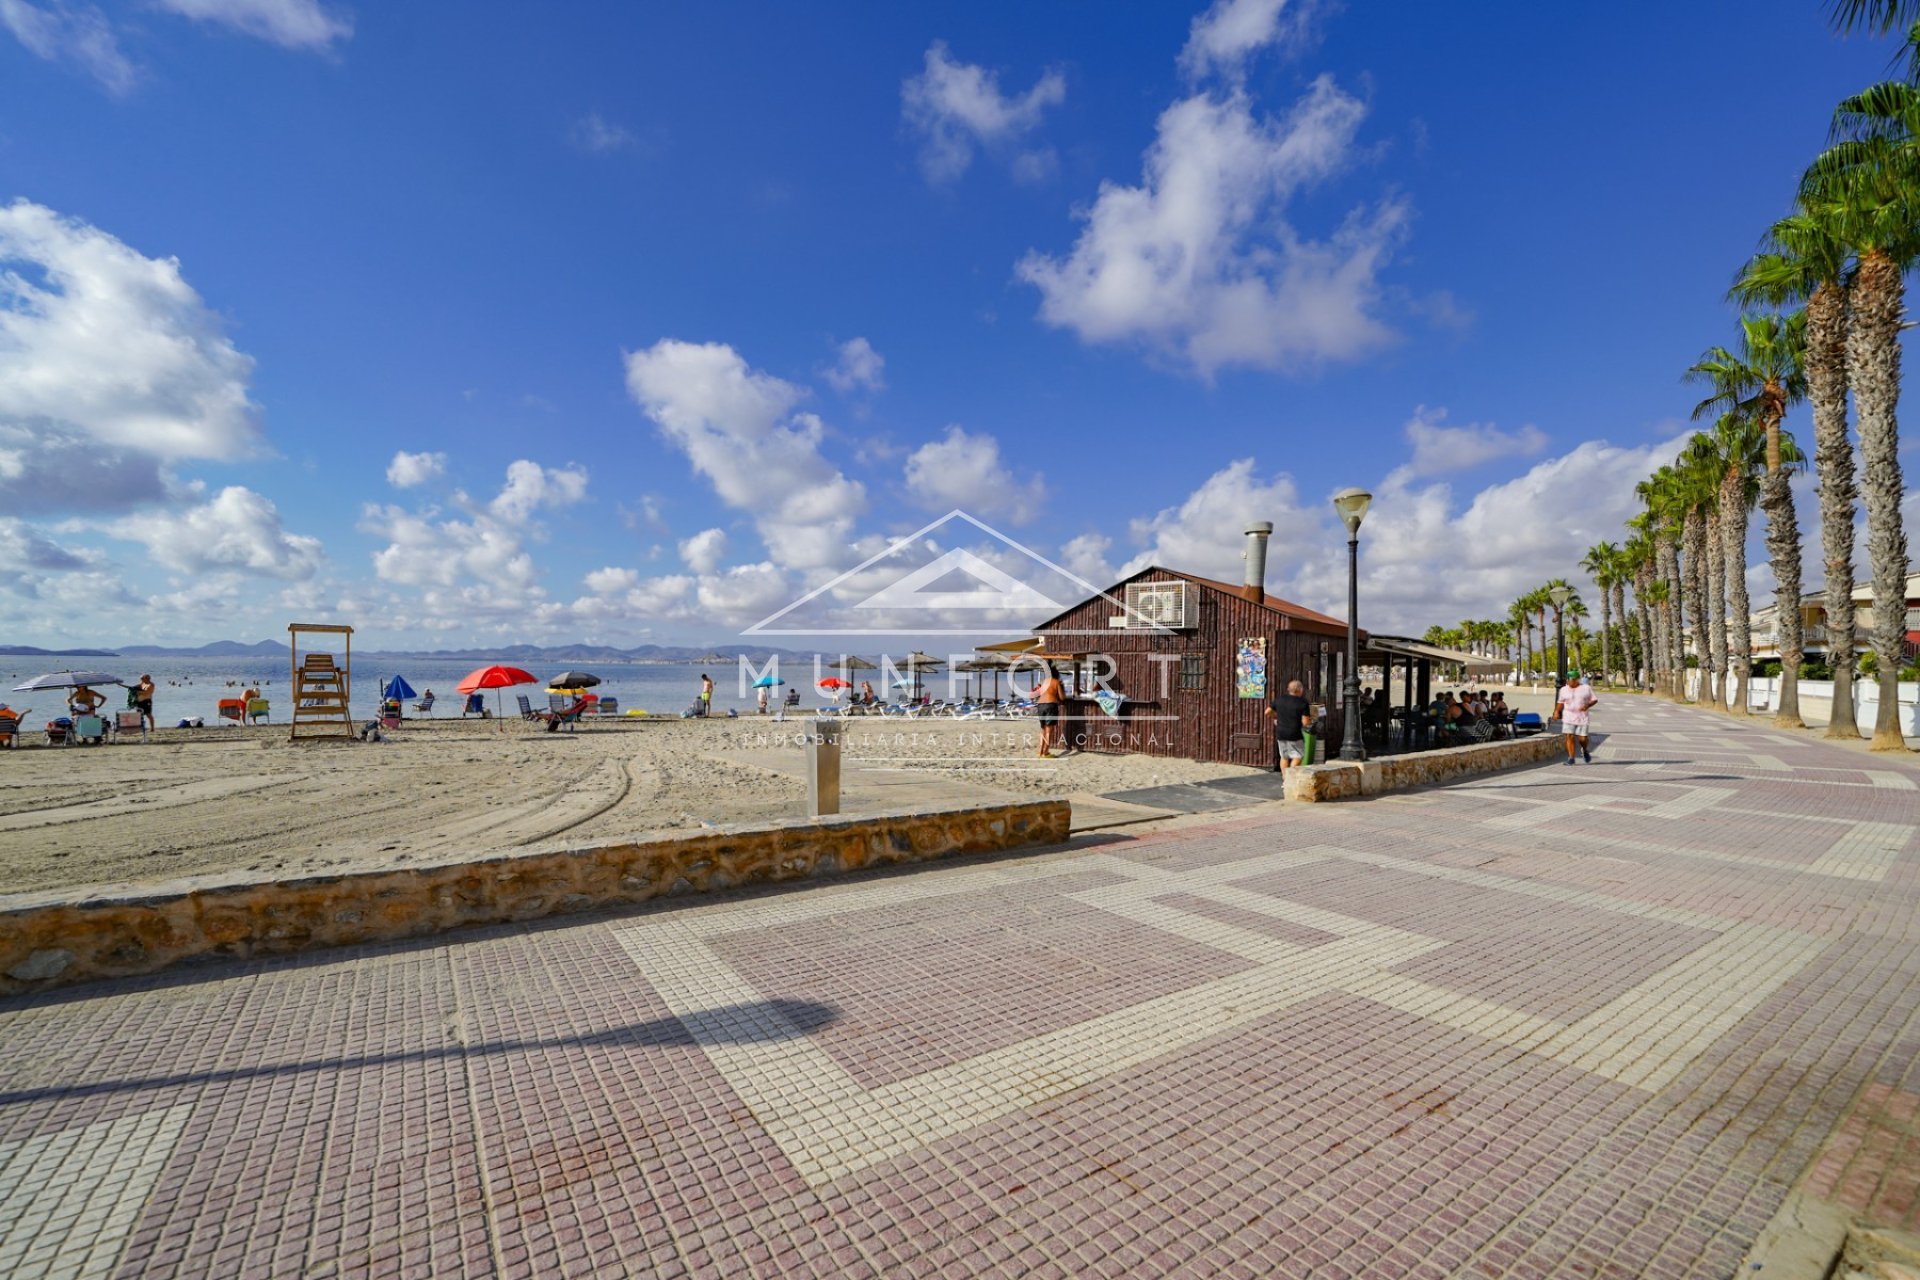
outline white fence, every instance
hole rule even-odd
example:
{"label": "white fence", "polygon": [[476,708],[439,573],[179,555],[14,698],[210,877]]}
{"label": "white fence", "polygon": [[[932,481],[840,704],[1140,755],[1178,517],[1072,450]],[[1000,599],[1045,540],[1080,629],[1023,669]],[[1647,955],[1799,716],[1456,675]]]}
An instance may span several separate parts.
{"label": "white fence", "polygon": [[[1832,681],[1803,680],[1797,683],[1803,714],[1817,722],[1829,718],[1834,685]],[[1856,723],[1863,733],[1871,735],[1877,719],[1879,696],[1877,682],[1856,679],[1853,685]],[[1920,683],[1903,682],[1898,685],[1901,731],[1908,737],[1920,736],[1920,726],[1916,720],[1916,705],[1920,703]],[[1777,710],[1778,678],[1764,678],[1751,681],[1749,692],[1750,707],[1757,711]],[[1697,689],[1699,673],[1691,670],[1688,674],[1690,691]]]}

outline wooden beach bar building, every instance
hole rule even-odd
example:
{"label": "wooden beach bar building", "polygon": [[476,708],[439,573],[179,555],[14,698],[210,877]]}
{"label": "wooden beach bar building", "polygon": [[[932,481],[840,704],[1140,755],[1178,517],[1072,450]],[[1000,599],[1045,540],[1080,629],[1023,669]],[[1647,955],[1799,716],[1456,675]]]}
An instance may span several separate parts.
{"label": "wooden beach bar building", "polygon": [[[1153,565],[1032,628],[1041,646],[1019,656],[1018,665],[1042,662],[1077,674],[1065,716],[1069,742],[1089,751],[1154,755],[1263,767],[1274,763],[1274,736],[1264,709],[1289,680],[1302,680],[1310,703],[1327,708],[1327,734],[1337,744],[1341,728],[1337,694],[1345,675],[1345,621],[1266,594],[1264,585],[1266,543],[1271,524],[1249,527],[1245,582],[1239,585]],[[1097,682],[1120,699],[1104,708],[1089,694]]]}

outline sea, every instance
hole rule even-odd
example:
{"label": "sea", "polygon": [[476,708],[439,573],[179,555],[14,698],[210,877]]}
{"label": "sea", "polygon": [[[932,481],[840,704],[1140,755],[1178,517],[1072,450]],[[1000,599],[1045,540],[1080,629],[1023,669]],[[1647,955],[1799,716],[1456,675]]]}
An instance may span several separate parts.
{"label": "sea", "polygon": [[[183,719],[200,718],[208,727],[220,724],[217,703],[254,686],[271,703],[269,722],[286,722],[291,708],[291,675],[286,661],[260,657],[109,658],[57,655],[0,656],[0,699],[16,710],[30,708],[36,719],[65,713],[63,691],[12,692],[15,685],[39,675],[67,670],[99,671],[119,677],[130,687],[143,674],[151,674],[157,687],[154,711],[156,724],[170,728]],[[622,712],[636,709],[675,716],[696,702],[703,672],[715,678],[714,710],[754,714],[759,692],[747,686],[754,677],[731,662],[700,664],[662,663],[581,663],[572,667],[601,677],[594,693],[618,698]],[[399,675],[422,697],[431,688],[437,697],[431,715],[458,717],[465,698],[454,690],[462,678],[484,664],[473,660],[362,658],[356,654],[350,674],[350,707],[356,719],[375,716],[384,682]],[[968,677],[934,670],[923,677],[922,692],[935,698],[968,696],[974,692]],[[545,705],[546,685],[540,683],[486,692],[487,706],[514,715],[516,694],[528,695],[537,708]],[[803,710],[825,705],[826,697],[810,687],[813,676],[810,664],[783,672],[789,682],[777,694],[799,685]],[[124,693],[107,686],[105,711],[125,709]],[[526,668],[543,682],[559,674],[557,668]],[[849,672],[855,683],[878,672]],[[992,676],[988,676],[978,692],[992,693]]]}

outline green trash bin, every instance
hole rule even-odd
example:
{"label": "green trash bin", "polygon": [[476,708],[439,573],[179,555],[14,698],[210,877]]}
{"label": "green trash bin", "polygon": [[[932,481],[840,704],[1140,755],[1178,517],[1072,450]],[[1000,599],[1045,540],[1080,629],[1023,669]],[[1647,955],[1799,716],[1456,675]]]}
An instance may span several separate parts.
{"label": "green trash bin", "polygon": [[1315,762],[1316,736],[1311,730],[1303,732],[1301,764],[1310,765]]}

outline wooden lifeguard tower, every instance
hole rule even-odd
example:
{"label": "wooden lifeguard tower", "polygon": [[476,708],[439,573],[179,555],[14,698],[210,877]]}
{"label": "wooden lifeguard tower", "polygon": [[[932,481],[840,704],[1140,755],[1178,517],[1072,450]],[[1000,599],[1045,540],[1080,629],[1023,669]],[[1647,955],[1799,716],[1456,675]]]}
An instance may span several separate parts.
{"label": "wooden lifeguard tower", "polygon": [[[309,624],[289,623],[293,694],[290,739],[337,737],[352,738],[353,727],[349,706],[352,626],[336,624]],[[344,637],[345,650],[338,665],[331,653],[311,652],[302,657],[298,637],[303,633],[337,634]]]}

